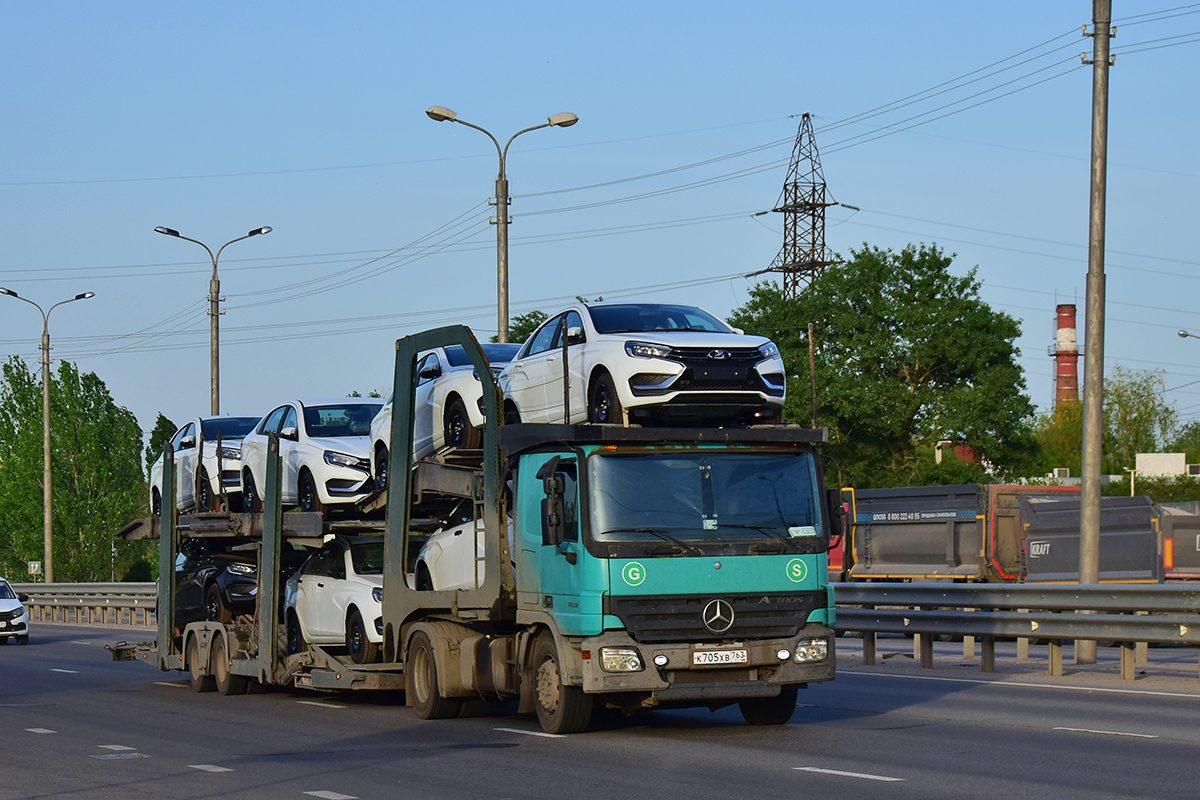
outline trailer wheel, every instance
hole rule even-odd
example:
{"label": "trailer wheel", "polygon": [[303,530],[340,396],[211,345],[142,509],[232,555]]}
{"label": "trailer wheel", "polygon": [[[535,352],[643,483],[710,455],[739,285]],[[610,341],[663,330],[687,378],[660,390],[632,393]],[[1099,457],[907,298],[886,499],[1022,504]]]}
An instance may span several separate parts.
{"label": "trailer wheel", "polygon": [[217,636],[212,648],[210,669],[217,691],[226,696],[244,694],[247,690],[247,677],[230,673],[227,646],[223,637]]}
{"label": "trailer wheel", "polygon": [[445,719],[457,716],[462,702],[456,698],[446,698],[441,695],[438,687],[437,668],[434,650],[426,632],[419,631],[413,636],[409,649],[406,688],[407,695],[419,719]]}
{"label": "trailer wheel", "polygon": [[209,585],[205,593],[205,611],[207,620],[224,623],[232,622],[233,617],[231,612],[224,604],[219,587],[214,583]]}
{"label": "trailer wheel", "polygon": [[793,715],[796,707],[797,695],[797,685],[782,686],[780,693],[776,697],[744,700],[739,703],[739,708],[746,722],[752,725],[781,725],[787,723]]}
{"label": "trailer wheel", "polygon": [[346,625],[345,637],[347,649],[354,663],[360,664],[372,663],[378,659],[379,646],[369,640],[361,614],[358,609],[354,609],[349,616]]}
{"label": "trailer wheel", "polygon": [[478,449],[481,445],[481,432],[472,425],[466,408],[462,400],[455,396],[446,409],[444,423],[444,441],[447,446],[459,449]]}
{"label": "trailer wheel", "polygon": [[186,660],[189,678],[189,683],[192,689],[197,692],[210,692],[216,687],[212,675],[202,675],[199,654],[199,648],[195,638],[189,640],[186,652]]}
{"label": "trailer wheel", "polygon": [[560,662],[553,637],[545,632],[534,645],[532,666],[534,682],[535,705],[540,724],[546,732],[557,734],[575,733],[584,730],[590,722],[593,708],[593,697],[585,693],[581,687],[564,685],[561,680]]}

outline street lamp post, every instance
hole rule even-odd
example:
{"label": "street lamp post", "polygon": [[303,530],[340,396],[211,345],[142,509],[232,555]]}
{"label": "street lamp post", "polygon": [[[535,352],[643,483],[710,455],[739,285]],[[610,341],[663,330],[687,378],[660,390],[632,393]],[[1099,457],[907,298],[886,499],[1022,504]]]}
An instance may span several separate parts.
{"label": "street lamp post", "polygon": [[38,303],[20,296],[14,291],[0,287],[0,293],[27,302],[39,310],[43,317],[43,330],[40,348],[42,354],[43,414],[43,461],[44,541],[43,569],[46,583],[53,583],[52,497],[51,447],[49,375],[50,355],[51,344],[48,329],[48,319],[51,312],[60,305],[78,300],[89,299],[95,295],[91,292],[85,292],[54,304],[47,310],[43,310]]}
{"label": "street lamp post", "polygon": [[567,112],[551,115],[546,123],[523,129],[512,135],[503,147],[492,133],[481,127],[457,118],[456,112],[441,106],[432,106],[425,111],[427,115],[436,122],[453,121],[482,132],[488,136],[496,147],[499,158],[499,169],[495,187],[497,214],[498,328],[498,342],[507,343],[509,339],[508,290],[508,180],[506,174],[506,158],[508,148],[517,137],[530,131],[548,127],[570,127],[578,122],[577,115]]}
{"label": "street lamp post", "polygon": [[210,333],[211,410],[213,416],[219,415],[219,319],[220,313],[219,304],[222,299],[219,292],[218,261],[221,253],[228,245],[254,236],[271,232],[273,228],[265,226],[251,230],[245,235],[231,240],[220,247],[215,254],[207,245],[200,241],[182,235],[176,230],[159,225],[154,230],[158,233],[178,238],[195,243],[204,248],[211,258],[212,266],[209,295],[209,314],[211,318]]}

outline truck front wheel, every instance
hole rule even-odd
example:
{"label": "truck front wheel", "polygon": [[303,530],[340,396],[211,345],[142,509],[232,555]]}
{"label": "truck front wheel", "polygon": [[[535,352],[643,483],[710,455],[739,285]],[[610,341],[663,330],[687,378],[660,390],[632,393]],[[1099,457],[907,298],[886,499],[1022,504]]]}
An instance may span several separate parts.
{"label": "truck front wheel", "polygon": [[462,702],[456,698],[447,698],[442,696],[438,687],[437,668],[435,653],[427,634],[419,630],[413,637],[409,649],[406,693],[419,719],[445,719],[457,716]]}
{"label": "truck front wheel", "polygon": [[545,632],[534,645],[532,669],[536,711],[541,725],[546,732],[557,734],[575,733],[586,729],[591,719],[594,697],[585,693],[581,687],[564,685],[561,679],[560,661],[553,637]]}
{"label": "truck front wheel", "polygon": [[776,697],[748,700],[744,700],[739,703],[740,710],[746,722],[752,725],[779,725],[787,723],[793,715],[796,707],[798,689],[796,685],[787,685],[782,687],[780,693]]}

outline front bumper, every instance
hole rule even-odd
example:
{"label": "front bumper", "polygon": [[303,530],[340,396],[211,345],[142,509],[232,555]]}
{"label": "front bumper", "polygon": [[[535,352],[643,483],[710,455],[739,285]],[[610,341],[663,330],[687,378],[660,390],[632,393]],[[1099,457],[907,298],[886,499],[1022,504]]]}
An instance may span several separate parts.
{"label": "front bumper", "polygon": [[[795,637],[706,645],[685,642],[677,643],[639,644],[625,631],[614,631],[580,640],[579,648],[591,655],[582,659],[582,688],[589,693],[647,693],[640,705],[648,706],[679,702],[702,702],[776,696],[782,686],[832,680],[835,676],[835,636],[832,630],[821,624],[806,624]],[[640,672],[607,673],[600,666],[600,648],[613,646],[633,648],[639,651],[644,667]],[[693,650],[725,649],[735,647],[748,650],[748,663],[733,666],[692,667]],[[798,664],[791,659],[782,662],[776,653],[785,649],[791,654],[801,639],[824,638],[828,640],[828,656],[822,661]],[[668,662],[662,667],[654,666],[653,658],[664,655]]]}

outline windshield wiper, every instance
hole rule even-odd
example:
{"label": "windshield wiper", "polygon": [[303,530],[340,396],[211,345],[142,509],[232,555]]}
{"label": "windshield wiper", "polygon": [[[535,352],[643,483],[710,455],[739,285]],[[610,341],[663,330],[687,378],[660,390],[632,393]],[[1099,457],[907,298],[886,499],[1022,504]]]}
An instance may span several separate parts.
{"label": "windshield wiper", "polygon": [[757,525],[747,524],[718,523],[718,527],[750,529],[760,532],[780,542],[784,548],[778,552],[783,552],[789,549],[789,545],[790,539],[777,531],[767,527]]}
{"label": "windshield wiper", "polygon": [[686,543],[670,535],[666,530],[646,527],[640,527],[636,528],[614,528],[603,531],[600,535],[603,536],[612,533],[621,532],[647,533],[656,536],[665,541],[670,541],[679,547],[685,553],[689,552],[699,556],[703,554],[700,549]]}

